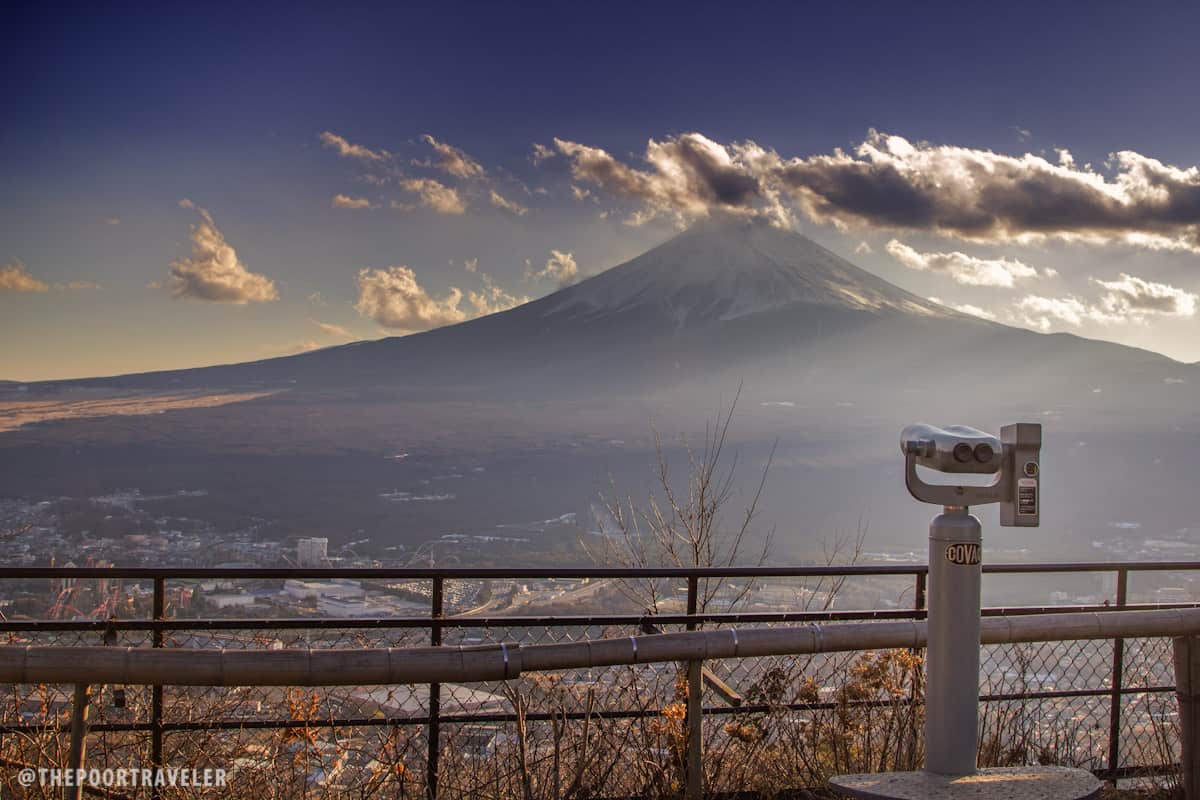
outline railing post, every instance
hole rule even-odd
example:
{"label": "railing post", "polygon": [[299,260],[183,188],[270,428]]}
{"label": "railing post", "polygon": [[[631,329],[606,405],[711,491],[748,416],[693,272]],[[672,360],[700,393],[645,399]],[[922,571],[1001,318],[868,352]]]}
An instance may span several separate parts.
{"label": "railing post", "polygon": [[[430,800],[436,800],[438,789],[440,750],[440,701],[441,685],[435,682],[429,685],[427,744],[427,794]],[[440,620],[444,613],[444,578],[436,575],[433,579],[431,597],[431,623],[430,627],[431,645],[436,646],[442,645],[442,628]]]}
{"label": "railing post", "polygon": [[1181,738],[1181,769],[1185,798],[1195,800],[1200,789],[1200,701],[1200,636],[1179,636],[1173,638],[1173,659]]}
{"label": "railing post", "polygon": [[[1110,773],[1119,767],[1120,753],[1120,734],[1123,681],[1124,638],[1114,638],[1113,645],[1110,702],[1110,713],[1107,766]],[[1128,571],[1122,568],[1117,570],[1116,607],[1121,608],[1127,605]]]}
{"label": "railing post", "polygon": [[[702,695],[702,661],[689,661],[687,665],[687,679],[686,748],[686,797],[690,800],[700,800],[703,796],[703,759],[702,724],[703,718]],[[697,614],[698,600],[698,576],[689,575],[687,587],[687,613],[689,617],[687,624],[687,630],[695,630],[697,626],[693,617]]]}
{"label": "railing post", "polygon": [[67,790],[65,797],[81,800],[83,792],[83,781],[77,779],[83,769],[86,750],[86,742],[90,701],[90,686],[86,684],[75,684],[71,721],[69,760],[69,768],[75,784]]}
{"label": "railing post", "polygon": [[[153,685],[151,703],[151,769],[158,770],[163,769],[163,726],[164,698],[162,685]],[[153,619],[157,624],[165,619],[165,577],[155,577],[153,581]],[[157,625],[152,632],[152,648],[164,648],[165,640],[163,629]],[[151,796],[152,800],[161,800],[161,791],[156,780],[152,785]]]}
{"label": "railing post", "polygon": [[[920,654],[920,648],[913,648],[909,651],[914,657],[910,693],[910,703],[915,715],[916,706],[923,693],[923,682],[924,670],[921,664],[914,658]],[[919,619],[926,608],[927,586],[927,571],[917,571],[915,575],[914,600],[913,606],[914,618]],[[920,730],[918,725],[909,725],[909,751],[910,757],[915,765],[920,741]]]}

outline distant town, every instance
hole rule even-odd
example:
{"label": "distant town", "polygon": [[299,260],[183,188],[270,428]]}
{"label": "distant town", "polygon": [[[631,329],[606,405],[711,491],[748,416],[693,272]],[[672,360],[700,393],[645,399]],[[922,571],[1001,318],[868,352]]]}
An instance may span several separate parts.
{"label": "distant town", "polygon": [[[204,490],[180,490],[172,495],[147,495],[133,489],[84,499],[0,500],[1,565],[13,567],[63,567],[344,568],[473,567],[530,565],[530,555],[544,540],[537,535],[551,527],[558,542],[582,536],[573,514],[533,524],[526,533],[514,525],[497,525],[497,534],[446,533],[415,546],[376,544],[365,538],[335,544],[328,536],[272,538],[267,520],[255,520],[230,529],[185,516],[155,514],[148,509],[205,496]],[[173,616],[298,617],[370,618],[428,616],[432,588],[428,580],[400,581],[239,579],[170,582],[168,603]],[[566,579],[524,581],[492,580],[447,580],[443,600],[446,614],[526,613],[631,611],[628,598],[612,582]],[[146,613],[149,585],[135,581],[98,580],[55,584],[34,592],[26,581],[0,585],[0,610],[9,618],[61,619],[130,618]],[[737,599],[739,610],[772,611],[835,605],[841,609],[895,608],[912,602],[911,587],[893,578],[860,579],[839,587],[836,598],[823,595],[828,587],[770,580],[759,582],[752,593]],[[992,603],[1054,605],[1099,605],[1115,599],[1115,577],[1104,574],[1059,578],[1041,591],[1031,591],[1027,580],[1017,595],[997,594]],[[1177,556],[1179,541],[1141,538],[1133,522],[1113,526],[1111,538],[1092,542],[1096,560],[1169,560]],[[1154,585],[1131,585],[1129,602],[1182,603],[1200,598],[1200,582],[1190,573],[1160,573]],[[859,562],[923,562],[925,553],[873,547],[857,554]],[[658,602],[660,611],[683,611],[684,586],[663,586]],[[1028,561],[1028,552],[993,550],[988,555],[996,561]],[[710,611],[727,610],[727,601],[719,594],[711,600]],[[575,551],[567,563],[587,565]]]}

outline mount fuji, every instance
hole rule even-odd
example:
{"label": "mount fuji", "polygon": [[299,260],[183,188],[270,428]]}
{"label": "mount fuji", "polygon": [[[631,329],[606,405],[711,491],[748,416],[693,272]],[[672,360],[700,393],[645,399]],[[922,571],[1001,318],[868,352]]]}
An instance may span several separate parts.
{"label": "mount fuji", "polygon": [[[1194,526],[1200,500],[1187,486],[1191,453],[1200,446],[1200,369],[1144,350],[1062,334],[1042,334],[968,316],[900,289],[800,235],[753,222],[704,222],[626,263],[508,311],[415,335],[360,342],[288,357],[208,368],[0,387],[0,399],[48,400],[76,396],[241,395],[245,401],[138,415],[90,416],[39,423],[0,434],[0,458],[8,493],[82,496],[132,486],[166,492],[201,486],[221,513],[289,520],[295,531],[410,532],[481,530],[510,519],[553,519],[568,511],[584,515],[607,475],[644,485],[657,430],[669,435],[695,433],[740,391],[733,435],[752,463],[779,441],[773,520],[790,529],[820,526],[843,512],[887,517],[912,511],[897,475],[896,433],[908,422],[963,423],[994,430],[1011,421],[1044,421],[1047,446],[1043,464],[1062,504],[1048,505],[1042,523],[1078,537],[1138,513],[1179,531]],[[381,498],[456,498],[440,502],[384,502]],[[451,478],[454,491],[431,491],[432,482]]]}
{"label": "mount fuji", "polygon": [[908,292],[864,270],[801,235],[752,221],[706,221],[625,263],[549,295],[501,313],[418,334],[349,344],[298,355],[241,364],[48,384],[139,389],[273,387],[294,393],[373,389],[494,399],[572,400],[620,390],[622,398],[713,392],[742,384],[756,392],[846,395],[869,389],[869,397],[888,401],[943,381],[952,394],[1005,401],[1035,392],[1050,402],[1096,389],[1135,393],[1139,402],[1155,405],[1160,394],[1174,405],[1179,391],[1163,391],[1164,380],[1196,369],[1151,352],[1064,334],[1040,334],[965,315]]}

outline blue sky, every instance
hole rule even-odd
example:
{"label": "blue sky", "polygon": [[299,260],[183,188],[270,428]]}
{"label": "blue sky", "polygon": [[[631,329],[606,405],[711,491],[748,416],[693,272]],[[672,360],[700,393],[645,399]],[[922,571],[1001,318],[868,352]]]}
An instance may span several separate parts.
{"label": "blue sky", "polygon": [[[481,4],[406,5],[218,4],[25,7],[9,11],[0,165],[0,378],[27,379],[101,374],[252,359],[452,321],[540,294],[634,255],[705,213],[768,214],[910,290],[1010,322],[1128,342],[1191,361],[1200,359],[1200,237],[1199,10],[1164,4],[1155,15],[1125,4],[923,5],[915,10],[884,4]],[[992,170],[987,154],[1039,163],[1002,162],[1013,173],[1002,188],[982,187],[962,201],[996,223],[978,230],[935,210],[918,222],[879,206],[881,195],[847,197],[848,185],[899,172],[922,184],[905,202],[941,203],[927,193],[967,162]],[[696,160],[731,157],[728,179],[750,190],[731,198],[718,183],[673,185],[665,171]],[[1049,228],[1012,210],[1049,193],[1056,197]],[[826,165],[839,147],[857,164]],[[747,141],[779,161],[767,164],[745,148]],[[655,164],[649,141],[664,145]]]}

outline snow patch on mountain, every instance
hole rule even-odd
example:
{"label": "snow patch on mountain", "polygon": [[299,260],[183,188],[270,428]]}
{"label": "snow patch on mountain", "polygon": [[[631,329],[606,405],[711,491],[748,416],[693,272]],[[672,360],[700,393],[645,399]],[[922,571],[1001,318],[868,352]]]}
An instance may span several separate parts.
{"label": "snow patch on mountain", "polygon": [[622,313],[650,305],[680,326],[699,322],[724,321],[805,304],[835,306],[868,312],[893,311],[924,316],[952,316],[950,310],[893,286],[799,234],[763,224],[740,222],[705,222],[641,256],[556,294],[545,315],[594,315],[600,313]]}

